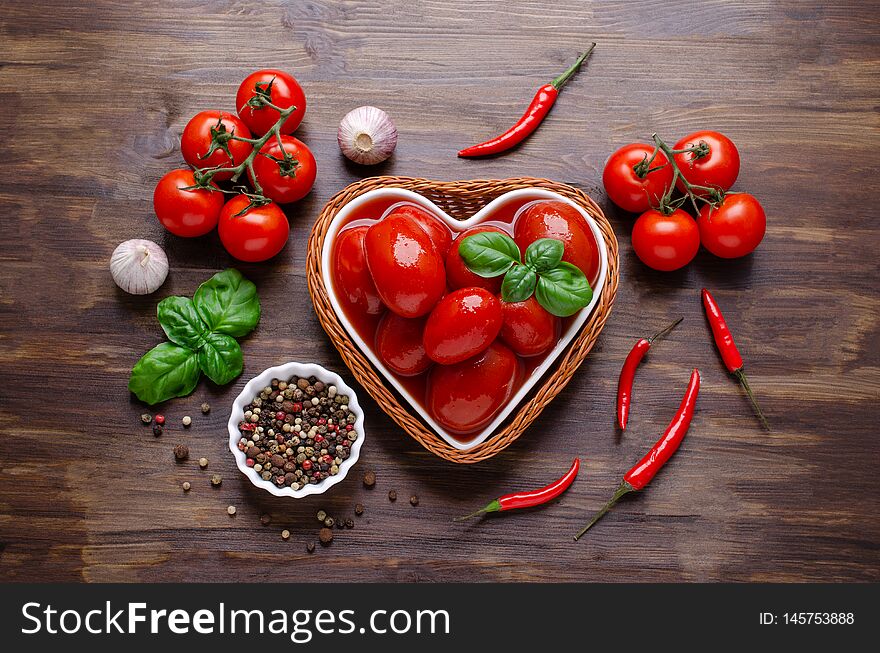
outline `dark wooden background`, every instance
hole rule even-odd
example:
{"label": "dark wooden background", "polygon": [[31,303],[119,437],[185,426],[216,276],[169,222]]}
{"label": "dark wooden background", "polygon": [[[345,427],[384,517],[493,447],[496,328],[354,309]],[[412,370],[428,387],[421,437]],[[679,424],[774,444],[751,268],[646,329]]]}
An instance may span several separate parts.
{"label": "dark wooden background", "polygon": [[[6,2],[0,7],[0,218],[2,225],[0,291],[0,580],[143,581],[323,580],[448,581],[880,581],[878,275],[877,178],[880,148],[878,2],[408,2]],[[369,438],[355,472],[325,497],[286,501],[256,490],[239,474],[227,449],[226,410],[248,377],[287,360],[314,361],[348,374],[313,314],[303,273],[309,227],[327,198],[366,172],[344,162],[335,143],[337,121],[350,109],[368,102],[388,110],[401,131],[393,160],[367,172],[449,179],[535,175],[569,183],[590,192],[605,208],[621,243],[621,285],[611,320],[572,383],[519,441],[494,459],[474,466],[456,466],[431,456],[400,431],[364,393]],[[137,421],[143,409],[126,391],[128,371],[141,354],[162,339],[154,307],[163,296],[186,293],[231,262],[214,235],[188,243],[164,233],[152,214],[151,192],[160,175],[182,163],[178,137],[189,117],[203,108],[233,109],[236,86],[251,70],[269,66],[287,69],[301,81],[310,104],[298,136],[315,151],[320,175],[311,196],[289,210],[292,238],[275,262],[238,267],[259,286],[264,311],[261,326],[244,342],[245,374],[225,389],[202,382],[193,396],[164,405],[170,428],[158,439]],[[628,241],[633,217],[610,207],[599,180],[610,151],[657,131],[673,140],[697,128],[718,128],[737,142],[744,162],[736,188],[757,195],[769,215],[767,237],[753,256],[724,262],[702,252],[687,270],[656,274],[636,261]],[[704,372],[698,413],[682,448],[647,492],[622,504],[578,544],[570,537],[663,430],[695,365]],[[507,128],[539,85],[556,76],[593,39],[599,43],[589,64],[566,89],[545,125],[519,150],[490,161],[459,161],[456,150]],[[761,432],[739,388],[724,372],[707,332],[698,297],[703,285],[714,289],[746,357],[750,376],[775,430]],[[154,296],[136,298],[117,291],[108,274],[107,259],[118,241],[148,237],[166,247],[173,271]],[[559,502],[540,510],[463,525],[450,520],[506,490],[542,485],[565,469],[576,454],[586,461],[578,481]],[[631,343],[682,314],[686,321],[650,355],[638,374],[632,427],[621,440],[612,425],[617,372]],[[348,517],[356,500],[367,505],[354,530],[337,532],[333,546],[308,556],[305,543],[315,540],[319,507]],[[176,465],[170,450],[178,441],[190,445],[190,462]],[[375,490],[363,489],[359,476],[369,468],[379,475]],[[224,475],[221,489],[208,486],[212,472]],[[214,406],[207,419],[197,409],[205,399]],[[184,413],[195,419],[187,432],[178,425]],[[208,471],[197,469],[199,456],[211,459]]]}

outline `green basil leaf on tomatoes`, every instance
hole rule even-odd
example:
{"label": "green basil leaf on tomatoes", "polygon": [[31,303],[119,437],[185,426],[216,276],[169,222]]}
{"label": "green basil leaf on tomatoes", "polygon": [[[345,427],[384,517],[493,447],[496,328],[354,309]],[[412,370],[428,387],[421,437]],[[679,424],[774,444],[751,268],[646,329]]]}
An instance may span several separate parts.
{"label": "green basil leaf on tomatoes", "polygon": [[196,352],[188,348],[167,342],[158,345],[145,354],[137,363],[132,370],[128,386],[129,390],[141,400],[150,405],[156,404],[171,398],[189,395],[195,388],[200,376],[200,371]]}
{"label": "green basil leaf on tomatoes", "polygon": [[509,235],[493,232],[482,232],[464,238],[459,246],[458,252],[470,270],[479,276],[486,278],[496,277],[506,273],[513,265],[520,263],[520,251],[514,240]]}
{"label": "green basil leaf on tomatoes", "polygon": [[157,314],[158,320],[169,340],[176,344],[190,349],[197,350],[204,344],[208,329],[199,316],[192,301],[188,297],[172,296],[164,299],[157,305]]}
{"label": "green basil leaf on tomatoes", "polygon": [[255,285],[244,277],[238,270],[230,268],[216,274],[210,279],[199,286],[194,295],[193,302],[198,313],[210,331],[236,337],[244,336],[255,328],[260,318],[261,308]]}
{"label": "green basil leaf on tomatoes", "polygon": [[538,279],[534,270],[530,266],[518,264],[512,267],[507,273],[503,279],[501,291],[503,301],[507,303],[515,303],[524,301],[530,297],[535,290]]}
{"label": "green basil leaf on tomatoes", "polygon": [[541,238],[531,243],[526,250],[525,255],[525,263],[540,273],[557,267],[562,259],[564,252],[564,243],[558,239],[552,238]]}
{"label": "green basil leaf on tomatoes", "polygon": [[228,383],[239,376],[243,369],[243,358],[242,351],[237,341],[228,335],[217,333],[212,333],[207,336],[205,345],[198,352],[198,365],[208,378],[216,384],[221,385]]}
{"label": "green basil leaf on tomatoes", "polygon": [[575,266],[566,262],[560,262],[557,267],[541,274],[538,280],[535,295],[537,300],[548,312],[559,317],[567,317],[588,305],[592,299],[592,290],[583,272]]}

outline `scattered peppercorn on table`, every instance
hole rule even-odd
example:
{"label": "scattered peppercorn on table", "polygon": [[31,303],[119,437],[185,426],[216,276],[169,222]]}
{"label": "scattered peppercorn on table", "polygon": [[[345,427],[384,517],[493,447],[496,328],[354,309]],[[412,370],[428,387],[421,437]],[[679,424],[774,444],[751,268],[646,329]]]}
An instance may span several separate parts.
{"label": "scattered peppercorn on table", "polygon": [[[870,171],[880,165],[870,130],[876,126],[876,21],[870,3],[810,4],[788,13],[773,3],[697,3],[685,13],[658,3],[565,1],[474,7],[460,0],[422,4],[392,0],[376,13],[364,2],[333,4],[237,2],[234,31],[209,3],[179,12],[171,0],[135,5],[89,0],[49,14],[28,2],[5,2],[0,10],[4,33],[4,237],[0,242],[0,422],[7,444],[0,469],[0,581],[252,581],[255,568],[272,568],[273,579],[314,583],[330,577],[354,581],[878,581],[880,478],[872,471],[880,450],[874,427],[878,387],[876,225],[871,183],[851,184],[853,164]],[[488,461],[457,466],[432,455],[399,429],[356,383],[318,323],[306,290],[305,245],[313,221],[331,196],[360,177],[400,175],[444,180],[535,176],[576,185],[603,206],[620,243],[620,284],[614,308],[596,346],[567,386],[518,440]],[[294,73],[310,102],[296,137],[305,137],[317,161],[317,177],[310,195],[285,209],[291,236],[280,254],[266,263],[239,263],[227,256],[216,233],[189,240],[166,234],[151,210],[151,189],[171,168],[183,166],[178,139],[189,117],[208,109],[228,110],[245,73],[275,67]],[[614,207],[602,191],[602,170],[609,153],[649,134],[686,134],[700,127],[728,133],[743,155],[742,186],[761,198],[768,226],[762,246],[745,258],[725,262],[702,250],[688,268],[667,274],[650,270],[634,255],[629,238],[635,216]],[[226,428],[232,403],[248,380],[267,368],[293,360],[317,363],[340,374],[359,396],[368,434],[355,467],[327,493],[298,499],[276,497],[252,485],[236,467]],[[157,301],[173,295],[190,297],[203,281],[232,266],[257,286],[262,310],[258,327],[240,340],[245,371],[228,386],[203,380],[190,395],[147,407],[128,394],[128,374],[140,355],[165,338],[156,318]],[[245,453],[276,483],[297,483],[334,470],[349,444],[341,416],[315,414],[316,461],[287,450],[299,400],[283,391],[279,408],[249,423],[285,433],[284,452],[246,438]],[[686,436],[646,490],[624,497],[576,543],[572,538],[609,499],[623,476],[664,433],[694,368],[700,369],[700,392]],[[513,125],[536,88],[570,66],[594,41],[598,44],[541,123],[519,146],[493,158],[463,159],[456,153]],[[389,159],[368,169],[340,155],[335,131],[345,113],[364,104],[382,107],[397,128],[397,147]],[[116,245],[133,238],[151,240],[166,251],[171,272],[157,292],[139,297],[117,289],[107,267]],[[771,428],[765,431],[717,351],[699,296],[710,289],[748,366],[748,382]],[[615,428],[619,371],[634,342],[684,317],[639,364],[624,433]],[[494,498],[555,484],[578,457],[581,469],[537,509],[504,511],[454,523]]]}

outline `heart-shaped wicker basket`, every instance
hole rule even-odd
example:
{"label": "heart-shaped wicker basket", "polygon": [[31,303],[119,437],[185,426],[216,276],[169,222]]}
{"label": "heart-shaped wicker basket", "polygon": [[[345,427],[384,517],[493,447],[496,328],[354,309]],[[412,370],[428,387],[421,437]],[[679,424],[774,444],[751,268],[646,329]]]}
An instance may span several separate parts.
{"label": "heart-shaped wicker basket", "polygon": [[[314,225],[309,239],[306,266],[308,287],[314,307],[321,324],[354,376],[387,414],[411,436],[432,453],[455,463],[476,463],[494,456],[517,439],[565,386],[591,349],[609,316],[618,287],[619,273],[617,240],[600,207],[584,193],[570,186],[545,179],[528,177],[444,182],[418,178],[390,176],[381,176],[364,179],[348,186],[334,196],[324,207]],[[322,250],[329,225],[339,210],[354,198],[370,190],[389,187],[403,188],[423,195],[455,219],[465,219],[502,194],[522,188],[544,188],[565,196],[582,207],[595,219],[603,235],[608,253],[607,277],[599,300],[591,316],[563,354],[559,356],[555,371],[549,374],[530,399],[526,400],[504,426],[482,443],[465,451],[450,446],[415,417],[388,386],[382,376],[353,342],[337,317],[330,303],[322,274]]]}

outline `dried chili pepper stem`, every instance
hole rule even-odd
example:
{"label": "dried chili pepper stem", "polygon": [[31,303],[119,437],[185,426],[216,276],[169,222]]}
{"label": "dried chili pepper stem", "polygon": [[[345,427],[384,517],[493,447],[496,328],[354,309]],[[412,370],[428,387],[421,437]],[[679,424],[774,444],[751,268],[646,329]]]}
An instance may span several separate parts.
{"label": "dried chili pepper stem", "polygon": [[585,52],[562,74],[549,83],[539,88],[526,111],[512,127],[499,136],[479,144],[464,149],[458,152],[458,157],[476,157],[497,154],[508,150],[520,143],[532,133],[544,119],[557,99],[560,91],[574,74],[578,71],[585,60],[589,57],[596,45],[592,43],[589,49]]}
{"label": "dried chili pepper stem", "polygon": [[693,369],[686,392],[675,415],[663,435],[643,458],[624,475],[623,480],[612,497],[574,537],[575,541],[581,537],[626,494],[635,491],[639,491],[646,487],[679,447],[689,427],[694,412],[700,384],[700,375],[698,369]]}
{"label": "dried chili pepper stem", "polygon": [[756,400],[744,372],[744,363],[741,355],[737,347],[724,317],[710,292],[704,288],[701,292],[703,304],[716,346],[728,371],[737,379],[745,391],[756,414],[764,428],[769,431],[770,427],[768,422]]}
{"label": "dried chili pepper stem", "polygon": [[617,418],[621,430],[625,430],[628,419],[632,397],[632,389],[635,373],[641,361],[656,340],[666,335],[682,321],[683,316],[649,338],[642,338],[637,341],[627,356],[619,376],[617,399]]}
{"label": "dried chili pepper stem", "polygon": [[562,477],[550,484],[537,490],[517,493],[506,494],[492,501],[484,507],[468,515],[457,518],[453,521],[462,521],[482,514],[537,506],[546,503],[562,494],[572,483],[578,474],[580,463],[579,458],[575,458],[570,468]]}

